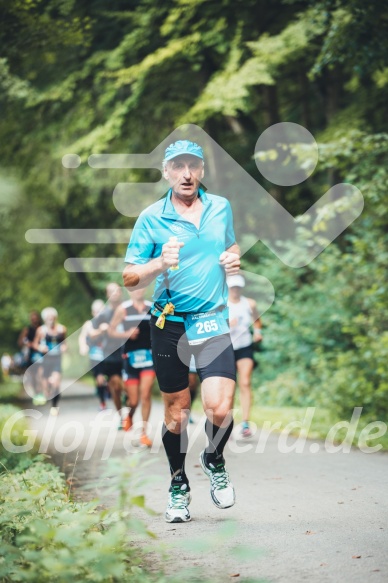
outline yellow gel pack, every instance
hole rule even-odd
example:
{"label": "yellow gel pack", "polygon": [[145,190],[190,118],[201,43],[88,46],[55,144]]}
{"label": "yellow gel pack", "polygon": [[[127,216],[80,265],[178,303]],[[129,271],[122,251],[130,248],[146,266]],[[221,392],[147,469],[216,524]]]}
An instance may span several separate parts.
{"label": "yellow gel pack", "polygon": [[170,302],[168,302],[163,309],[163,310],[161,314],[158,318],[155,325],[159,328],[163,330],[165,323],[166,315],[173,315],[174,313],[175,306]]}

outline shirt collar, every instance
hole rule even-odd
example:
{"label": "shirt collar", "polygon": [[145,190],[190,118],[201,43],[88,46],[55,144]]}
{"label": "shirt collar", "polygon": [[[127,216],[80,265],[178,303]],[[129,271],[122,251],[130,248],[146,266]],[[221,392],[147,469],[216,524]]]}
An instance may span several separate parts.
{"label": "shirt collar", "polygon": [[[166,196],[165,203],[163,208],[162,215],[163,216],[176,218],[180,216],[176,211],[173,205],[171,200],[172,194],[172,189],[170,189]],[[198,194],[204,206],[211,204],[211,202],[207,196],[205,191],[199,187]]]}

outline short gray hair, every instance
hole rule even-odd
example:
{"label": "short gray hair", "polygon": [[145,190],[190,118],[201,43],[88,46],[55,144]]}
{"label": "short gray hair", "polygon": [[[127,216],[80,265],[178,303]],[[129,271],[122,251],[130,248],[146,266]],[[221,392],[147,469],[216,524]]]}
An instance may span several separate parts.
{"label": "short gray hair", "polygon": [[[163,159],[162,164],[162,170],[164,170],[166,168],[167,164],[171,162],[171,163],[176,159],[174,158],[170,160],[167,160]],[[206,166],[205,165],[205,161],[203,160],[201,160],[202,164],[202,167]],[[199,157],[198,159],[200,159]]]}

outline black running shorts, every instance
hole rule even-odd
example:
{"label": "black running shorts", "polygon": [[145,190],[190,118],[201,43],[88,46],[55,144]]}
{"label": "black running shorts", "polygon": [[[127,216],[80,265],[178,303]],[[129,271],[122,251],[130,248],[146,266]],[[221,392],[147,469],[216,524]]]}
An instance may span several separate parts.
{"label": "black running shorts", "polygon": [[126,357],[123,362],[124,366],[124,380],[127,381],[135,381],[133,380],[139,381],[141,376],[151,374],[155,375],[155,370],[153,366],[148,366],[140,368],[135,368],[129,364],[128,360]]}
{"label": "black running shorts", "polygon": [[54,355],[52,356],[50,355],[45,357],[43,360],[43,376],[44,378],[48,378],[53,374],[51,373],[55,372],[61,373],[61,358],[60,354],[59,356]]}
{"label": "black running shorts", "polygon": [[92,368],[91,367],[90,371],[96,379],[98,375],[104,375],[104,370],[103,361],[99,361],[99,362],[91,360],[90,359],[90,364]]}
{"label": "black running shorts", "polygon": [[152,316],[150,321],[152,350],[154,365],[161,392],[172,393],[178,392],[188,387],[188,378],[191,355],[194,355],[197,372],[201,381],[209,377],[222,377],[236,380],[236,368],[233,348],[229,334],[224,334],[210,339],[200,345],[192,346],[188,344],[183,323],[166,320],[164,328],[160,329],[155,325],[157,318]]}
{"label": "black running shorts", "polygon": [[250,358],[248,359],[254,360],[253,344],[249,345],[249,346],[234,350],[235,360],[237,361],[241,359]]}
{"label": "black running shorts", "polygon": [[101,373],[109,379],[113,376],[117,376],[122,377],[123,363],[123,359],[119,360],[111,360],[113,361],[106,360],[102,361],[101,365]]}
{"label": "black running shorts", "polygon": [[253,370],[256,369],[258,365],[254,358],[253,344],[249,345],[249,346],[234,350],[234,353],[236,364],[239,360],[244,359],[251,359],[253,362]]}

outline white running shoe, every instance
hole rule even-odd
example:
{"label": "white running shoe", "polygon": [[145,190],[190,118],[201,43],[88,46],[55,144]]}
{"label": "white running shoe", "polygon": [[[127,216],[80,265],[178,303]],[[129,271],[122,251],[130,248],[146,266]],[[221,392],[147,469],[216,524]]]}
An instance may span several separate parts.
{"label": "white running shoe", "polygon": [[33,398],[32,403],[33,401],[33,405],[38,406],[42,406],[46,404],[48,402],[43,394],[36,394]]}
{"label": "white running shoe", "polygon": [[169,500],[165,515],[166,522],[171,523],[189,522],[191,518],[188,508],[191,500],[191,495],[187,484],[178,485],[171,485],[169,492]]}
{"label": "white running shoe", "polygon": [[58,416],[59,411],[59,407],[54,407],[53,405],[50,409],[50,415],[53,416]]}
{"label": "white running shoe", "polygon": [[229,508],[235,504],[235,493],[233,485],[230,481],[228,473],[225,469],[225,463],[223,461],[215,465],[211,464],[207,467],[204,456],[205,452],[202,450],[199,460],[202,468],[205,473],[210,479],[211,486],[210,491],[211,497],[213,502],[218,508],[223,509]]}

